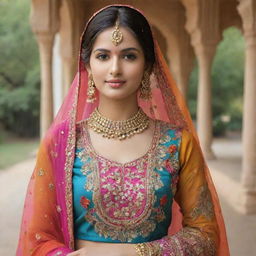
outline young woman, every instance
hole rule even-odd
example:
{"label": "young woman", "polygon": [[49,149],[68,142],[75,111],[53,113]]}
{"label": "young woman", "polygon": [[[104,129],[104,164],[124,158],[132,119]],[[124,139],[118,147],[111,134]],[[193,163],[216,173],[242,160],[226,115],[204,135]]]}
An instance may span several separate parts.
{"label": "young woman", "polygon": [[29,187],[26,201],[19,245],[17,251],[17,255],[119,256],[152,255],[229,255],[224,225],[216,193],[198,143],[187,108],[174,83],[157,45],[153,38],[149,24],[143,15],[137,10],[131,7],[120,5],[112,5],[101,10],[90,19],[82,37],[78,73],[66,98],[52,126],[41,144],[35,169]]}

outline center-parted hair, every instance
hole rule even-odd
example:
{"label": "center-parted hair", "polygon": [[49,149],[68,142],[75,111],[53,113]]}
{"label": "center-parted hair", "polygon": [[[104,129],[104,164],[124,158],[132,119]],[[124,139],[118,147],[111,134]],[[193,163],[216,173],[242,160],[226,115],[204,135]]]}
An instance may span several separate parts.
{"label": "center-parted hair", "polygon": [[105,9],[99,12],[89,23],[83,37],[82,42],[82,58],[85,64],[89,63],[91,52],[95,41],[98,35],[106,29],[115,26],[117,19],[120,27],[124,27],[129,29],[134,35],[138,41],[142,48],[144,53],[146,63],[148,68],[152,68],[155,61],[154,43],[152,34],[151,29],[147,21],[143,15],[135,9],[124,6],[113,6]]}

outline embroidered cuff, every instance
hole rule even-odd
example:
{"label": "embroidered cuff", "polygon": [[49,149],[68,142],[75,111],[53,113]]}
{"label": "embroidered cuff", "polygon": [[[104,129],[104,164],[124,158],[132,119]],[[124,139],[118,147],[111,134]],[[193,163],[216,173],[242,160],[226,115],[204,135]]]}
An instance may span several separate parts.
{"label": "embroidered cuff", "polygon": [[174,256],[205,255],[212,256],[216,255],[216,249],[215,244],[212,240],[205,236],[198,230],[194,228],[185,227],[173,236],[167,236],[162,238],[162,239],[150,242],[151,246],[154,247],[154,256]]}

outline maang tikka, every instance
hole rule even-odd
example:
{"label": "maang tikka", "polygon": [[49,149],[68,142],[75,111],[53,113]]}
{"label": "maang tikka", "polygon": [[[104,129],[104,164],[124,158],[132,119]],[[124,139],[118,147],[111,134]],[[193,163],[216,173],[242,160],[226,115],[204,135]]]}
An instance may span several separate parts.
{"label": "maang tikka", "polygon": [[87,98],[87,100],[85,100],[89,103],[93,103],[96,99],[95,94],[96,93],[95,84],[91,75],[89,75],[88,80]]}
{"label": "maang tikka", "polygon": [[152,95],[151,89],[150,86],[150,75],[148,71],[145,71],[144,76],[143,74],[143,78],[141,82],[140,93],[140,95],[139,95],[141,99],[147,100],[151,99]]}
{"label": "maang tikka", "polygon": [[112,31],[111,40],[115,46],[117,46],[121,43],[123,39],[123,35],[119,28],[119,21],[117,20],[115,24],[115,28],[113,32]]}

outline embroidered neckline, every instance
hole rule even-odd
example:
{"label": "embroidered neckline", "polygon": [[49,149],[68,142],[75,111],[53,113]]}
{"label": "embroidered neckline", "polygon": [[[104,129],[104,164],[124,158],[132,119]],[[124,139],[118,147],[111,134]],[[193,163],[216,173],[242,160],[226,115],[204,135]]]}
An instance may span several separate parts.
{"label": "embroidered neckline", "polygon": [[114,160],[108,159],[108,158],[101,155],[97,152],[92,144],[90,135],[88,129],[87,123],[86,120],[85,120],[83,128],[84,146],[89,148],[90,151],[96,158],[106,162],[115,164],[117,166],[125,166],[130,165],[136,163],[144,158],[149,156],[154,150],[158,144],[161,136],[159,131],[160,129],[160,122],[157,120],[154,121],[154,127],[153,136],[149,147],[147,151],[141,156],[137,158],[127,162],[123,163]]}
{"label": "embroidered neckline", "polygon": [[[159,223],[166,220],[164,206],[167,202],[165,196],[161,197],[158,205],[158,198],[155,192],[164,186],[160,173],[165,165],[166,160],[164,156],[169,155],[169,147],[166,143],[172,140],[172,133],[165,136],[166,130],[169,126],[160,121],[154,121],[154,130],[150,147],[144,155],[136,159],[126,163],[119,163],[98,155],[93,151],[88,142],[86,120],[83,120],[83,124],[79,123],[79,147],[81,150],[78,154],[82,162],[81,172],[86,176],[85,190],[92,193],[92,197],[93,207],[88,207],[84,216],[85,220],[93,226],[96,232],[100,237],[109,238],[123,242],[129,242],[138,237],[144,238],[153,233]],[[162,167],[156,171],[156,166]],[[172,199],[173,197],[173,193],[170,193]]]}

